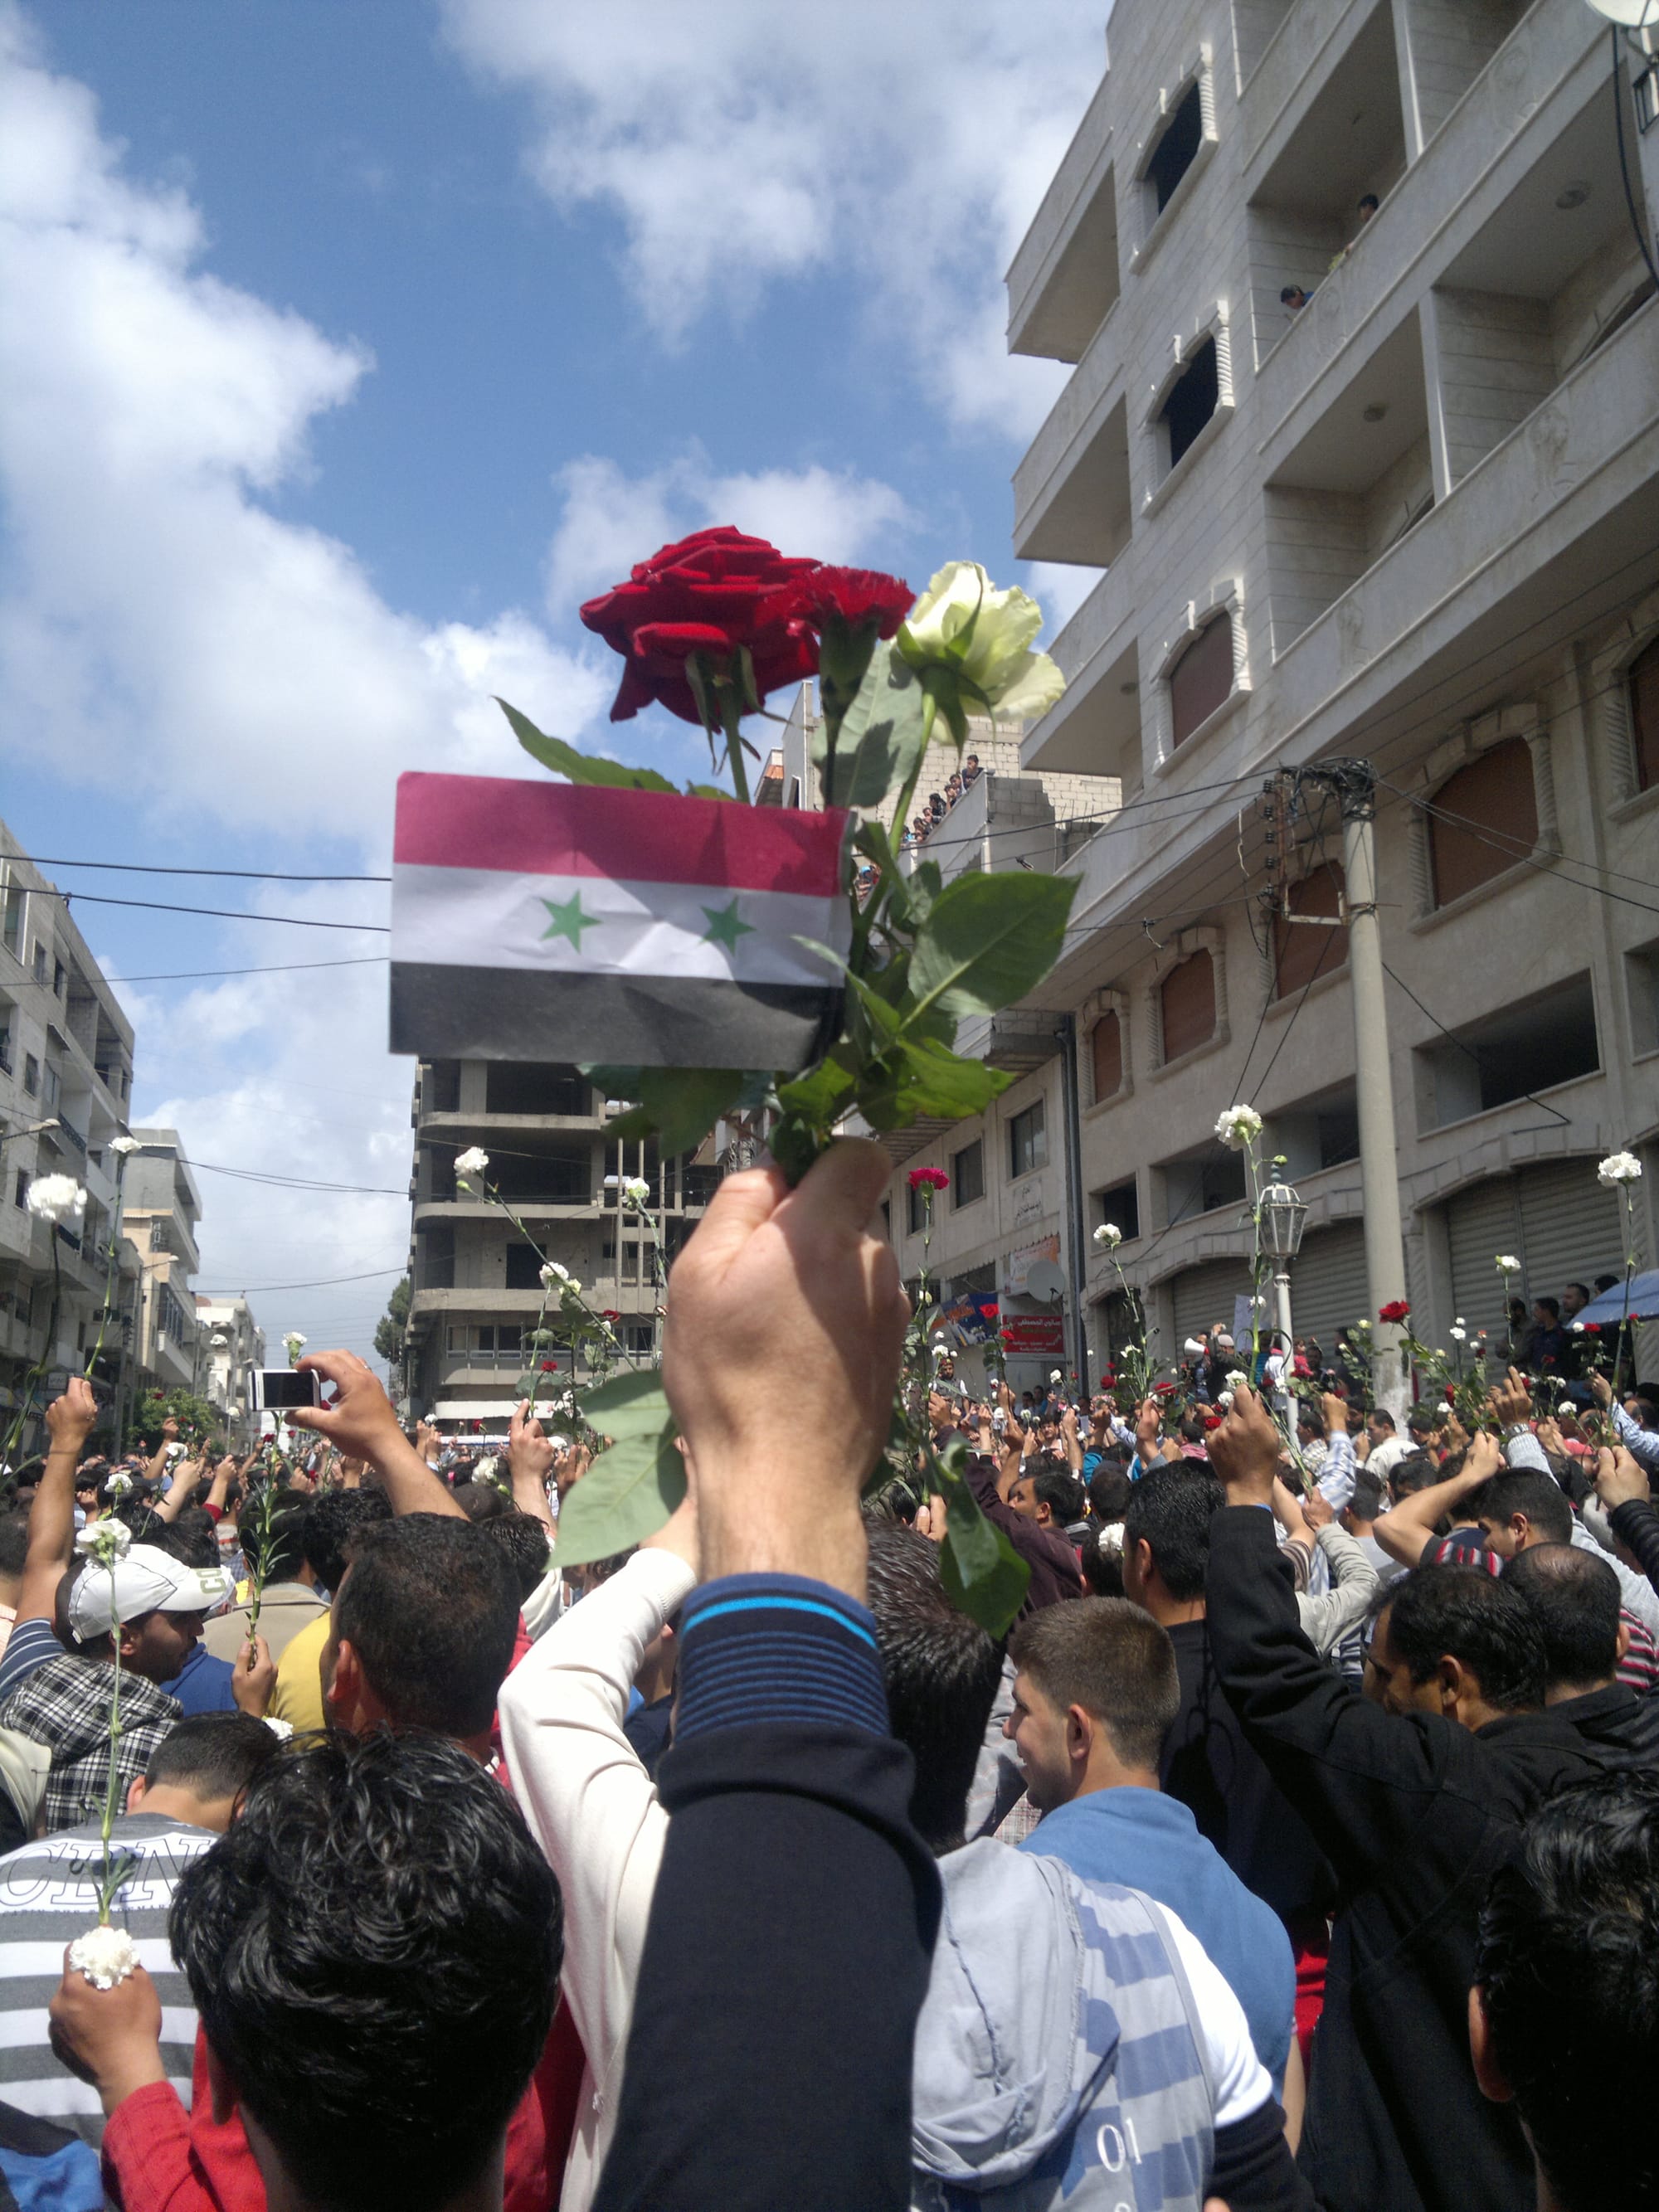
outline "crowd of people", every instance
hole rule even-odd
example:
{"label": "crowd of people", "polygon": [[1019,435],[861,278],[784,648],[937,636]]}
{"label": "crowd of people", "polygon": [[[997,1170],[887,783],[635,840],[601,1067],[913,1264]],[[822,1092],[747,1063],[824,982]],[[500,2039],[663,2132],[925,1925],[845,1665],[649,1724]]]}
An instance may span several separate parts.
{"label": "crowd of people", "polygon": [[980,780],[982,771],[977,753],[968,753],[960,769],[951,772],[943,789],[932,792],[926,804],[909,823],[901,826],[900,849],[922,845],[937,824],[944,820],[960,798]]}
{"label": "crowd of people", "polygon": [[[346,1352],[310,1358],[330,1395],[252,1458],[159,1445],[118,1467],[87,1458],[93,1392],[72,1382],[0,1528],[0,2172],[19,2203],[145,2212],[598,2212],[857,2208],[1515,2212],[1659,2204],[1659,2179],[1633,2091],[1659,2058],[1658,1404],[1590,1376],[1587,1407],[1565,1414],[1512,1364],[1472,1429],[1431,1404],[1401,1424],[1366,1398],[1359,1350],[1281,1347],[1297,1437],[1221,1329],[1206,1333],[1182,1394],[967,1393],[943,1359],[924,1407],[936,1470],[963,1468],[980,1518],[940,1486],[871,1479],[883,1465],[909,1313],[890,1247],[867,1226],[888,1169],[874,1146],[836,1145],[792,1192],[772,1170],[729,1176],[670,1274],[663,1362],[689,1484],[668,1522],[619,1557],[565,1571],[555,1545],[561,1504],[591,1465],[521,1407],[501,1455],[477,1459],[399,1421],[372,1370]],[[1013,1626],[994,1636],[961,1604],[964,1548],[989,1543],[1018,1564]],[[100,1893],[139,1963],[104,1986],[65,1951],[100,1915]]]}

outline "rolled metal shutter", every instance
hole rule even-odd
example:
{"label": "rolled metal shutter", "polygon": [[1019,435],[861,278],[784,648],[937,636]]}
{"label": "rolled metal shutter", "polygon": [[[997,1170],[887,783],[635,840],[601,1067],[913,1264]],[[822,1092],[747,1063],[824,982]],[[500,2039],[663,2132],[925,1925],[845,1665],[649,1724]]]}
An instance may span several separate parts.
{"label": "rolled metal shutter", "polygon": [[1592,1290],[1596,1274],[1623,1274],[1626,1249],[1622,1201],[1616,1192],[1603,1188],[1596,1180],[1596,1161],[1586,1157],[1523,1169],[1517,1176],[1522,1240],[1516,1249],[1523,1262],[1527,1295],[1560,1297],[1567,1281],[1578,1280]]}
{"label": "rolled metal shutter", "polygon": [[1369,1317],[1368,1296],[1363,1224],[1356,1220],[1309,1233],[1291,1269],[1291,1317],[1295,1335],[1316,1337],[1328,1359],[1331,1358],[1338,1330]]}
{"label": "rolled metal shutter", "polygon": [[1252,1285],[1249,1262],[1241,1257],[1202,1262],[1175,1278],[1171,1285],[1175,1321],[1175,1343],[1155,1346],[1164,1363],[1179,1363],[1183,1343],[1190,1337],[1200,1336],[1217,1322],[1231,1329],[1236,1297],[1249,1295]]}
{"label": "rolled metal shutter", "polygon": [[1494,1263],[1501,1253],[1523,1257],[1515,1177],[1507,1175],[1470,1188],[1450,1199],[1446,1208],[1455,1314],[1462,1316],[1470,1332],[1484,1328],[1494,1346],[1502,1345],[1507,1326],[1504,1281]]}

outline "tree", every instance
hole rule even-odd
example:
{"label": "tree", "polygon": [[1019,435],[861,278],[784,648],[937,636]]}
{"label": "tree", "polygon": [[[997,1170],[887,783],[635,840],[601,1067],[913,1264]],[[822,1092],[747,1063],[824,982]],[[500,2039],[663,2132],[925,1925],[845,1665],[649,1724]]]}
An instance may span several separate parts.
{"label": "tree", "polygon": [[376,1353],[392,1369],[402,1365],[404,1356],[404,1335],[412,1291],[411,1277],[406,1273],[394,1287],[388,1302],[386,1311],[376,1326],[374,1346]]}
{"label": "tree", "polygon": [[132,1415],[131,1437],[143,1437],[153,1450],[162,1442],[162,1421],[170,1417],[178,1422],[179,1440],[191,1445],[205,1438],[217,1439],[222,1432],[223,1418],[219,1410],[204,1400],[181,1387],[165,1392],[153,1388],[145,1392]]}

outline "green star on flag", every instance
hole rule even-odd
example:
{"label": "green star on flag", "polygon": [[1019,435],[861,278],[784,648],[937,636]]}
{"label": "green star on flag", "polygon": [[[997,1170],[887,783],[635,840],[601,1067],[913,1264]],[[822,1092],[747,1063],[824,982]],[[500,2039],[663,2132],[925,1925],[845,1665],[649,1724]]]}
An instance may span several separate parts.
{"label": "green star on flag", "polygon": [[581,930],[599,926],[598,918],[586,915],[581,909],[579,890],[562,904],[544,897],[540,901],[549,910],[550,922],[542,941],[555,938],[567,938],[580,953],[581,950]]}
{"label": "green star on flag", "polygon": [[725,908],[703,906],[702,909],[708,919],[709,925],[702,941],[735,949],[740,935],[753,933],[754,926],[739,920],[737,911],[737,902],[735,896]]}

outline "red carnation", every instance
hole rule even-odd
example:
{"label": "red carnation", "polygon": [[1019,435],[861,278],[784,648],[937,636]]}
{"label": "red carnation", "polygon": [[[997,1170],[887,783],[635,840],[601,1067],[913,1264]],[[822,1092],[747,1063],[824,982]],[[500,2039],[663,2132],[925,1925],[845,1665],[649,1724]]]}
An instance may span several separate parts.
{"label": "red carnation", "polygon": [[1389,1302],[1379,1310],[1378,1319],[1384,1323],[1393,1323],[1403,1322],[1410,1313],[1409,1301],[1401,1299]]}
{"label": "red carnation", "polygon": [[950,1178],[945,1172],[937,1168],[927,1167],[913,1170],[907,1177],[911,1189],[926,1188],[932,1190],[941,1190],[948,1188]]}
{"label": "red carnation", "polygon": [[540,1362],[540,1371],[544,1373],[552,1373],[556,1371],[556,1362],[549,1359]]}
{"label": "red carnation", "polygon": [[603,1310],[600,1317],[609,1324],[617,1324],[622,1321],[623,1316],[619,1311],[613,1310]]}
{"label": "red carnation", "polygon": [[630,579],[580,607],[581,621],[625,658],[626,667],[610,719],[626,720],[655,700],[687,721],[705,724],[685,664],[693,653],[704,657],[715,675],[726,675],[739,653],[750,655],[757,697],[813,674],[818,657],[811,639],[791,629],[799,609],[788,587],[817,569],[811,559],[786,557],[767,541],[722,526],[668,544],[632,570]]}
{"label": "red carnation", "polygon": [[1164,1381],[1152,1385],[1154,1395],[1164,1395],[1173,1394],[1176,1387],[1173,1381]]}
{"label": "red carnation", "polygon": [[1590,1334],[1599,1334],[1601,1331],[1601,1324],[1585,1323],[1580,1325],[1582,1333]]}
{"label": "red carnation", "polygon": [[797,635],[803,628],[821,634],[837,622],[852,629],[869,626],[877,638],[891,640],[908,611],[915,595],[903,580],[879,572],[825,565],[814,569],[791,591],[792,628]]}

